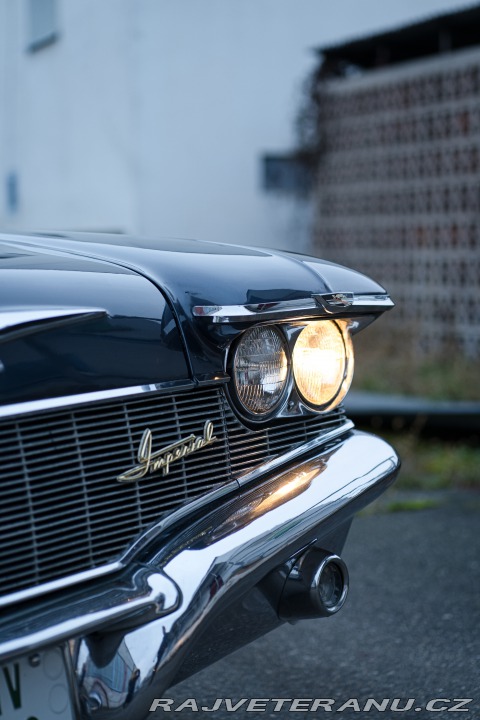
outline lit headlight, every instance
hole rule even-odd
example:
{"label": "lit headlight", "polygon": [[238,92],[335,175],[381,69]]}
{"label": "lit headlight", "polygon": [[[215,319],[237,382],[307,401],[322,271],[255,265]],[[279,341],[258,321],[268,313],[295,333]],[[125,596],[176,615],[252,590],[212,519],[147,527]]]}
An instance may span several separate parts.
{"label": "lit headlight", "polygon": [[237,347],[233,362],[233,376],[237,397],[243,407],[250,413],[258,415],[268,414],[281,400],[287,382],[288,370],[288,365],[284,338],[276,328],[269,326],[254,328],[245,332]]}
{"label": "lit headlight", "polygon": [[293,370],[298,391],[307,403],[326,410],[340,403],[349,388],[353,373],[353,349],[349,333],[334,321],[316,321],[310,323],[303,329],[297,338],[293,353]]}

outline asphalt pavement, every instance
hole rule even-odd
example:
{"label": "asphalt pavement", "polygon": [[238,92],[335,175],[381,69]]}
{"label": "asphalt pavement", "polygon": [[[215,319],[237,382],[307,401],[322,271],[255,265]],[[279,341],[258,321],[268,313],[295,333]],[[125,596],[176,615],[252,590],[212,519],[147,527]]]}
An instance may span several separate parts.
{"label": "asphalt pavement", "polygon": [[[350,595],[343,610],[332,618],[283,626],[164,693],[164,697],[174,701],[169,714],[159,709],[149,717],[269,718],[298,717],[413,718],[480,720],[480,494],[458,494],[438,508],[421,511],[360,516],[354,522],[343,555],[350,572]],[[236,712],[227,711],[224,701],[215,713],[201,709],[213,707],[216,699],[228,699],[233,703],[245,699]],[[370,698],[380,704],[388,700],[382,712],[373,703],[367,712],[364,706]],[[314,709],[314,699],[331,701],[329,714],[321,704]],[[265,703],[247,705],[253,699],[268,699]],[[272,699],[288,699],[281,706]],[[473,700],[461,706],[458,700]],[[174,711],[186,701],[185,709]]]}

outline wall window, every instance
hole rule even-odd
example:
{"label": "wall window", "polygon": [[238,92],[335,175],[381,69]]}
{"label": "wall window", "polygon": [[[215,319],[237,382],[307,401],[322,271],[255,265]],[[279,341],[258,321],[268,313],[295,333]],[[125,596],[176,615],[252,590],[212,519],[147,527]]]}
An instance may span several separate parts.
{"label": "wall window", "polygon": [[27,0],[28,44],[28,49],[33,52],[53,43],[58,38],[57,15],[57,0]]}
{"label": "wall window", "polygon": [[293,195],[307,195],[312,187],[313,171],[312,158],[306,154],[282,155],[265,155],[262,159],[262,183],[265,191]]}
{"label": "wall window", "polygon": [[6,177],[6,204],[7,210],[9,214],[14,214],[18,211],[19,200],[18,177],[16,172],[9,172]]}

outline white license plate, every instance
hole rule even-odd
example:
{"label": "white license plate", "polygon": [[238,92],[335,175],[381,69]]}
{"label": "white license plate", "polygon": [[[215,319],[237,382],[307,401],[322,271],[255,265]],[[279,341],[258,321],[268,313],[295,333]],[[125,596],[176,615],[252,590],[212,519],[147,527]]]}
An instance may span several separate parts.
{"label": "white license plate", "polygon": [[52,648],[6,663],[0,667],[0,720],[73,720],[73,713],[69,685],[62,653],[59,648]]}

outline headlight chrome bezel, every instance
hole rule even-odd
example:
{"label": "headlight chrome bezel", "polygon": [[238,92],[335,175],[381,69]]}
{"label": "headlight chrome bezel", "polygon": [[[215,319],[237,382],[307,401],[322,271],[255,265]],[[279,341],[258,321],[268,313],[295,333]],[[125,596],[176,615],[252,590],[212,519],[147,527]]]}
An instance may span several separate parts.
{"label": "headlight chrome bezel", "polygon": [[[291,371],[290,354],[286,337],[276,325],[269,324],[251,327],[241,336],[237,342],[232,356],[231,373],[234,391],[234,397],[244,413],[251,418],[260,419],[266,419],[276,415],[280,405],[282,405],[291,382]],[[270,334],[271,338],[278,341],[279,355],[281,352],[281,366],[279,370],[279,380],[282,384],[275,398],[263,409],[254,406],[253,402],[249,405],[245,397],[242,398],[241,385],[239,378],[240,373],[246,371],[247,367],[240,367],[241,363],[239,357],[244,346],[249,342],[259,342],[262,334],[266,336]],[[256,372],[253,368],[254,363],[252,363],[252,372]]]}
{"label": "headlight chrome bezel", "polygon": [[[267,323],[252,326],[244,331],[232,346],[228,357],[227,368],[231,378],[228,389],[228,394],[236,410],[244,421],[257,425],[281,417],[326,413],[338,406],[348,391],[353,374],[354,358],[351,337],[351,330],[352,324],[350,320],[325,318],[306,321],[275,323]],[[235,374],[235,359],[244,339],[255,329],[262,331],[270,328],[281,337],[287,360],[287,370],[283,389],[274,405],[263,413],[253,412],[241,401],[238,395]],[[305,329],[318,323],[329,323],[341,337],[344,349],[344,370],[337,389],[327,401],[322,404],[316,404],[310,401],[301,391],[295,377],[294,354],[297,340]]]}

